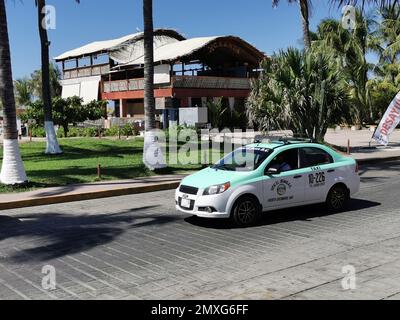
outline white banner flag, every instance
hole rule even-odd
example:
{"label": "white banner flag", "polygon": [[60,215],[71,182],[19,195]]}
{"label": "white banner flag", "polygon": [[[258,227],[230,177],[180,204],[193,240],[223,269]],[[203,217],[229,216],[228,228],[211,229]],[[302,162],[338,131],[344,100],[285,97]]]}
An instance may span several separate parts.
{"label": "white banner flag", "polygon": [[380,144],[387,145],[389,142],[389,136],[394,130],[400,122],[400,91],[393,100],[389,106],[382,119],[373,136],[373,138]]}

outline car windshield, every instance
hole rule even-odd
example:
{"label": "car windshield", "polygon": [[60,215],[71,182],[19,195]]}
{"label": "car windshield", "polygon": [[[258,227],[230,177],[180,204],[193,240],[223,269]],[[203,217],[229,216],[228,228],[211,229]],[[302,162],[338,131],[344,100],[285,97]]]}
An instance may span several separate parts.
{"label": "car windshield", "polygon": [[244,147],[236,150],[229,154],[212,166],[212,168],[216,169],[232,171],[252,171],[257,169],[263,162],[272,152],[273,150],[268,148],[256,147]]}

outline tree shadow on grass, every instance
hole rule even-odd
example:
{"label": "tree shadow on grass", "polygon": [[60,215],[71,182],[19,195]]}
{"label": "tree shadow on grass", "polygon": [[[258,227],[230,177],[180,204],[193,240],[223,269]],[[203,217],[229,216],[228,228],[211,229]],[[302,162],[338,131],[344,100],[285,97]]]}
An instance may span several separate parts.
{"label": "tree shadow on grass", "polygon": [[96,149],[85,148],[76,146],[71,146],[67,145],[63,146],[62,145],[63,153],[59,155],[48,155],[44,154],[42,150],[35,152],[24,154],[23,159],[24,160],[33,162],[50,161],[75,160],[80,159],[98,158],[105,157],[111,157],[121,158],[125,155],[129,155],[142,154],[143,148],[138,147],[134,146],[121,146],[115,145],[109,144],[111,145],[96,145]]}
{"label": "tree shadow on grass", "polygon": [[[270,225],[294,221],[312,221],[310,219],[344,213],[350,213],[353,211],[357,211],[381,205],[381,204],[377,202],[359,199],[352,199],[346,209],[338,212],[329,211],[324,204],[311,205],[299,207],[296,207],[265,212],[252,227],[257,227],[266,225]],[[193,216],[192,217],[186,218],[185,221],[191,224],[205,228],[218,229],[232,229],[239,228],[229,219],[206,219]]]}
{"label": "tree shadow on grass", "polygon": [[[49,187],[71,184],[90,182],[93,182],[97,177],[97,167],[90,168],[75,166],[71,166],[63,169],[48,169],[44,168],[40,170],[29,170],[28,175],[31,179],[38,180],[52,181],[45,186]],[[137,177],[142,177],[151,175],[150,171],[142,164],[131,164],[133,165],[107,167],[106,165],[101,167],[101,175],[105,180],[118,179],[133,179]]]}
{"label": "tree shadow on grass", "polygon": [[[0,216],[0,242],[12,239],[15,244],[13,244],[21,249],[14,253],[5,260],[11,263],[23,263],[29,261],[45,261],[89,250],[95,247],[103,245],[110,242],[131,228],[141,228],[149,226],[160,225],[166,224],[175,221],[178,217],[159,214],[140,214],[140,210],[146,210],[154,208],[159,206],[148,206],[128,210],[114,214],[90,214],[46,213],[42,214],[39,212],[26,215],[4,216]],[[32,241],[26,246],[26,238],[32,237]],[[18,238],[24,238],[24,243],[18,244]]]}

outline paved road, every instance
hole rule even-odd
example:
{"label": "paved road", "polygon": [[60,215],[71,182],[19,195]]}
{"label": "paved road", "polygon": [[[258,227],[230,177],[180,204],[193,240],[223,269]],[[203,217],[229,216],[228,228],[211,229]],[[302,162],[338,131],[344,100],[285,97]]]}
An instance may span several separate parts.
{"label": "paved road", "polygon": [[[362,189],[347,211],[341,213],[328,215],[323,206],[312,206],[269,213],[256,227],[241,229],[233,228],[229,223],[222,221],[196,219],[176,213],[173,206],[173,191],[169,191],[74,203],[4,211],[0,211],[0,299],[251,299],[331,299],[400,298],[400,177],[400,163],[390,163],[384,167],[372,166],[362,169]],[[55,266],[57,289],[48,291],[42,288],[42,268],[47,265]],[[342,268],[347,265],[354,266],[356,273],[356,289],[347,291],[342,289]]]}

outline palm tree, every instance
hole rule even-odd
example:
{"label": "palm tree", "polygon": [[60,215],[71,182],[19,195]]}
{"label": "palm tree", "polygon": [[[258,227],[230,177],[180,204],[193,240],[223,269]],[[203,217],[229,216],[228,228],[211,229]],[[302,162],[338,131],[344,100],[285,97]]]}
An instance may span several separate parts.
{"label": "palm tree", "polygon": [[49,47],[50,43],[48,39],[47,31],[43,23],[46,18],[46,10],[45,12],[46,0],[35,0],[38,12],[38,25],[40,38],[41,48],[41,72],[42,78],[42,96],[44,107],[45,127],[47,143],[45,154],[61,154],[62,151],[58,143],[57,138],[54,127],[52,112],[52,106],[50,88],[49,55]]}
{"label": "palm tree", "polygon": [[[303,37],[304,44],[306,49],[310,48],[311,44],[310,30],[309,25],[309,17],[311,12],[311,8],[312,4],[311,0],[286,0],[290,3],[298,2],[299,3],[302,21]],[[279,0],[272,0],[272,4],[274,7],[278,5],[279,4]]]}
{"label": "palm tree", "polygon": [[151,170],[157,169],[165,167],[165,164],[162,153],[157,141],[155,130],[155,110],[154,87],[154,57],[153,28],[153,4],[152,0],[143,0],[144,37],[144,100],[145,122],[145,139],[143,155],[143,161],[147,167]]}
{"label": "palm tree", "polygon": [[27,78],[21,78],[23,79],[19,79],[14,82],[15,98],[16,103],[17,107],[22,108],[28,106],[32,99],[31,81]]}
{"label": "palm tree", "polygon": [[155,129],[155,112],[154,89],[154,55],[153,32],[153,17],[152,0],[143,0],[144,33],[144,76],[145,80],[144,87],[144,95],[145,117],[145,130],[148,131]]}
{"label": "palm tree", "polygon": [[336,5],[340,7],[347,4],[360,5],[363,11],[363,8],[364,10],[366,4],[380,6],[378,7],[383,8],[399,3],[399,0],[330,0],[331,3]]}
{"label": "palm tree", "polygon": [[3,129],[4,133],[3,146],[3,160],[0,175],[0,182],[4,184],[11,185],[21,184],[27,182],[27,178],[20,153],[18,142],[18,135],[16,117],[15,99],[14,97],[12,75],[10,51],[5,3],[5,0],[0,0],[0,86],[0,100],[3,107]]}
{"label": "palm tree", "polygon": [[209,120],[212,126],[212,128],[218,128],[218,129],[222,128],[224,124],[223,123],[224,119],[223,116],[227,113],[228,113],[229,108],[223,105],[223,99],[224,98],[220,97],[213,101],[209,101],[207,104],[208,112],[209,116]]}
{"label": "palm tree", "polygon": [[[50,94],[51,98],[60,97],[62,92],[62,87],[60,84],[61,76],[61,72],[57,65],[53,63],[49,63],[50,83]],[[43,100],[42,77],[42,69],[36,70],[31,74],[31,80],[32,94],[39,99]]]}
{"label": "palm tree", "polygon": [[247,101],[247,113],[250,123],[263,131],[286,129],[291,129],[296,136],[309,137],[323,142],[328,126],[342,122],[347,114],[347,94],[342,72],[333,58],[333,54],[312,48],[302,51],[293,48],[274,54],[270,60],[263,61],[263,71],[259,79],[253,80],[251,93]]}
{"label": "palm tree", "polygon": [[[311,13],[312,1],[310,0],[286,0],[290,3],[298,2],[299,3],[302,21],[303,34],[303,38],[304,44],[306,49],[310,48],[311,44],[311,38],[309,24],[309,18]],[[354,0],[330,0],[331,3],[338,5],[338,7],[351,3],[356,4],[360,4],[363,10],[365,5],[365,4],[369,4],[378,5],[382,8],[392,5],[400,3],[400,0],[358,0],[360,1]],[[279,0],[271,0],[274,7],[279,4]]]}
{"label": "palm tree", "polygon": [[382,22],[378,25],[377,32],[377,36],[380,41],[381,50],[379,52],[379,63],[375,70],[378,75],[386,78],[393,83],[399,82],[400,68],[399,69],[400,47],[400,4],[395,4],[392,6],[383,8],[378,12]]}
{"label": "palm tree", "polygon": [[374,31],[376,23],[373,17],[364,15],[361,10],[356,10],[356,22],[354,30],[348,30],[342,27],[341,22],[333,19],[323,20],[318,27],[317,36],[318,40],[314,41],[313,45],[323,50],[333,50],[335,56],[339,61],[339,66],[343,71],[347,80],[351,95],[354,119],[357,125],[361,125],[365,121],[371,121],[373,117],[372,107],[368,83],[369,79],[368,74],[373,69],[373,65],[368,62],[366,56],[370,52],[378,52],[380,49],[379,42]]}

